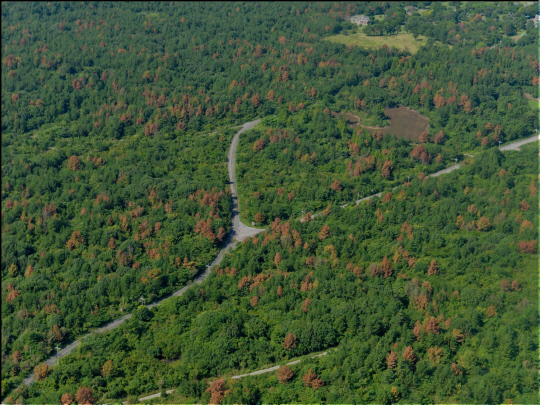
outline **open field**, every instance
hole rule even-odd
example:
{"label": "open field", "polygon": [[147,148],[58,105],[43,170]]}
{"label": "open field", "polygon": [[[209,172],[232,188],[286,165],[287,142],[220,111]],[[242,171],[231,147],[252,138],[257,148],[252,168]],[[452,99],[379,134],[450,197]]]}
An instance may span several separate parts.
{"label": "open field", "polygon": [[419,35],[416,41],[411,33],[400,33],[396,35],[382,36],[368,36],[360,31],[356,33],[347,35],[338,34],[328,37],[327,40],[333,42],[348,45],[361,46],[367,48],[379,48],[385,45],[396,48],[409,51],[413,54],[417,52],[421,46],[425,44],[426,40],[426,37]]}
{"label": "open field", "polygon": [[343,114],[345,114],[345,118],[351,128],[355,129],[359,125],[373,133],[380,132],[383,134],[392,134],[402,138],[417,141],[422,132],[427,130],[429,126],[429,119],[421,115],[417,111],[404,107],[400,107],[398,108],[386,108],[385,113],[389,119],[389,126],[383,127],[371,127],[360,124],[360,118],[352,113],[331,113],[335,117],[339,117]]}
{"label": "open field", "polygon": [[406,107],[400,107],[398,108],[386,108],[385,113],[389,118],[390,126],[381,128],[375,127],[363,127],[372,132],[380,132],[383,134],[392,134],[407,139],[415,141],[419,139],[421,133],[429,128],[429,120],[417,112]]}
{"label": "open field", "polygon": [[529,98],[528,103],[532,110],[538,111],[540,107],[540,102],[536,100],[532,99],[530,99]]}

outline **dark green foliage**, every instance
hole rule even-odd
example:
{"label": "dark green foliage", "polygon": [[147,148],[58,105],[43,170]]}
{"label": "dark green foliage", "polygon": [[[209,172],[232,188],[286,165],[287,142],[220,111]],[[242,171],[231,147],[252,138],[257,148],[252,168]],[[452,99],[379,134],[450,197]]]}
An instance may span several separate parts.
{"label": "dark green foliage", "polygon": [[[162,2],[94,3],[2,3],[2,392],[4,398],[35,366],[74,339],[133,310],[133,318],[111,333],[90,337],[46,379],[19,393],[19,402],[58,403],[62,395],[89,386],[100,403],[129,398],[170,387],[180,388],[167,402],[209,402],[206,379],[283,362],[290,358],[337,346],[335,354],[298,365],[290,384],[278,384],[274,375],[231,386],[226,401],[244,403],[311,402],[348,403],[389,402],[536,402],[537,301],[536,262],[537,240],[535,152],[498,153],[496,145],[531,135],[539,120],[522,93],[537,94],[538,32],[526,20],[537,12],[536,5],[420,2],[414,4],[423,14],[404,15],[404,2],[311,3],[261,2],[236,3]],[[147,304],[185,285],[215,257],[231,225],[226,156],[236,126],[257,117],[265,119],[259,127],[242,135],[236,171],[243,217],[274,227],[238,248],[201,287],[150,311],[136,308],[142,295]],[[391,35],[402,29],[429,38],[415,55],[385,47],[376,51],[337,45],[323,38],[350,28],[343,18],[355,14],[384,16],[367,33]],[[356,113],[366,123],[385,123],[384,107],[409,106],[430,119],[424,156],[416,143],[351,129],[336,113]],[[410,174],[413,184],[370,204],[341,210],[338,205],[402,183]],[[441,179],[416,180],[472,152],[477,162]],[[284,223],[304,211],[315,213],[330,206],[330,214],[308,223]],[[432,317],[441,317],[439,334],[414,334],[416,321],[425,329]],[[311,369],[325,386],[306,388],[302,377]],[[431,364],[426,350],[438,346],[443,351],[441,363]],[[396,367],[388,371],[385,358],[392,349],[399,353]],[[405,361],[401,355],[407,346],[413,347],[417,362]],[[433,259],[437,261],[440,274],[428,275]],[[297,342],[284,349],[283,342],[291,333]],[[106,361],[113,360],[114,372],[103,372]]]}
{"label": "dark green foliage", "polygon": [[[295,374],[288,384],[280,384],[273,373],[242,380],[226,394],[225,401],[247,403],[341,401],[395,403],[394,393],[405,403],[443,402],[478,403],[501,402],[505,397],[524,403],[533,403],[537,390],[534,365],[537,347],[537,261],[535,255],[520,254],[517,244],[526,234],[502,232],[505,221],[529,221],[535,230],[539,223],[533,210],[521,211],[520,202],[524,200],[534,207],[538,202],[536,193],[530,194],[536,168],[522,164],[535,158],[538,149],[530,146],[525,151],[500,154],[498,166],[486,180],[478,173],[484,159],[479,159],[467,169],[426,181],[414,181],[386,203],[379,200],[344,209],[336,209],[329,215],[307,223],[276,221],[272,229],[245,243],[223,261],[201,288],[206,292],[220,290],[224,298],[213,298],[194,290],[157,308],[152,319],[139,320],[139,312],[123,327],[83,343],[77,354],[64,361],[85,366],[88,351],[92,351],[91,361],[100,364],[111,358],[118,367],[118,375],[101,386],[95,380],[91,388],[105,396],[121,381],[131,381],[125,392],[140,395],[157,389],[156,378],[147,377],[147,370],[159,371],[168,387],[179,387],[167,402],[209,401],[203,379],[257,370],[299,356],[336,347],[329,355],[291,366]],[[481,215],[492,219],[492,228],[486,232],[477,230],[473,205],[482,209]],[[303,377],[311,368],[325,384],[317,389],[304,387]],[[505,183],[498,182],[500,168],[513,172],[514,185],[507,195]],[[428,224],[432,217],[443,217],[447,228],[436,231]],[[31,385],[28,397],[38,402],[43,383]],[[321,242],[317,235],[324,223],[329,225],[331,236]],[[309,249],[287,243],[287,234],[308,243]],[[289,349],[282,347],[286,336],[294,333],[297,344]],[[415,361],[411,363],[402,356],[407,346],[413,346]],[[389,368],[386,359],[392,350],[398,354],[395,368]],[[503,288],[502,280],[517,280],[519,288]],[[428,266],[435,259],[440,272],[429,275]],[[389,258],[391,273],[383,274],[384,257]],[[382,230],[392,228],[394,237],[387,240]],[[274,259],[278,251],[283,259],[276,268]],[[421,248],[413,254],[416,240],[421,240]],[[514,386],[516,378],[523,382],[517,392]],[[260,296],[256,305],[249,304],[254,295]],[[61,382],[55,370],[49,379]],[[434,191],[448,187],[446,196]],[[383,211],[382,223],[377,218],[377,210]],[[514,261],[511,267],[503,265],[505,259]],[[143,369],[132,367],[136,358]],[[282,298],[276,291],[282,286]],[[306,298],[311,304],[305,309]]]}

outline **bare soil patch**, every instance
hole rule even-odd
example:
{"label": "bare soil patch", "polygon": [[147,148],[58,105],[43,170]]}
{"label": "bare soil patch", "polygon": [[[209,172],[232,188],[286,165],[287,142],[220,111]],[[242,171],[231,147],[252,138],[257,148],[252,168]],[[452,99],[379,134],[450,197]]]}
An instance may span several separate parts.
{"label": "bare soil patch", "polygon": [[540,102],[540,98],[534,98],[532,94],[524,92],[524,97],[528,100],[534,100],[538,102]]}
{"label": "bare soil patch", "polygon": [[[358,116],[351,113],[345,113],[344,116],[351,128],[355,129],[359,125],[372,133],[392,134],[402,138],[417,141],[423,131],[427,131],[429,127],[429,119],[419,114],[418,112],[407,107],[401,107],[397,108],[386,108],[385,113],[389,120],[389,125],[385,127],[373,127],[362,125]],[[335,117],[339,117],[344,114],[342,113],[331,113]]]}

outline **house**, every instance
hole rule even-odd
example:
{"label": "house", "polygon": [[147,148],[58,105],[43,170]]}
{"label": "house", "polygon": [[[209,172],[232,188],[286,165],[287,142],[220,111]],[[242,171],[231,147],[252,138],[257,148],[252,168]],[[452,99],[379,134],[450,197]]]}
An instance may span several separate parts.
{"label": "house", "polygon": [[367,17],[363,15],[358,15],[360,16],[352,16],[350,19],[351,23],[358,24],[356,25],[361,25],[365,26],[368,25],[369,21],[369,17]]}
{"label": "house", "polygon": [[540,20],[540,14],[538,15],[537,15],[532,19],[528,19],[527,22],[529,21],[533,21],[534,27],[537,28],[538,26],[538,24]]}
{"label": "house", "polygon": [[405,6],[405,11],[407,15],[411,15],[416,11],[417,11],[416,7],[412,6]]}

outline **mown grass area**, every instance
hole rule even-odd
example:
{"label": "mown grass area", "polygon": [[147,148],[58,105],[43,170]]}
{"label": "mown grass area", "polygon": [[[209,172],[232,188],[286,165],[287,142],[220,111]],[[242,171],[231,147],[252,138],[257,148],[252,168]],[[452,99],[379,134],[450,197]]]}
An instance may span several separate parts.
{"label": "mown grass area", "polygon": [[367,48],[379,48],[385,45],[399,49],[406,50],[414,54],[426,43],[427,37],[419,35],[416,40],[411,33],[400,33],[396,35],[382,36],[368,36],[359,30],[358,32],[347,35],[340,34],[331,36],[326,39],[332,42],[348,45],[361,46]]}
{"label": "mown grass area", "polygon": [[539,102],[535,100],[530,100],[530,99],[526,101],[528,101],[528,105],[535,111],[538,111],[540,107],[540,103]]}

